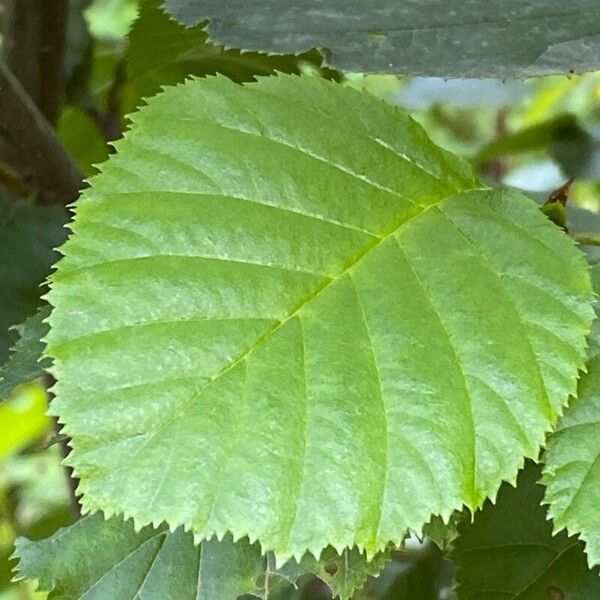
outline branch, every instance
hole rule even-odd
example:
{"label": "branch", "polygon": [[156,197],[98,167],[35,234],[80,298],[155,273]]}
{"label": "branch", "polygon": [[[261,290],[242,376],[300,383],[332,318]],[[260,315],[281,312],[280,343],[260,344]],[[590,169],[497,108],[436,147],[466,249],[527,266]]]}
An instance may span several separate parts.
{"label": "branch", "polygon": [[68,0],[5,0],[3,21],[4,51],[7,65],[46,118],[53,126],[56,122],[65,96],[66,81],[65,76],[65,59],[69,6]]}
{"label": "branch", "polygon": [[30,182],[42,202],[66,205],[75,199],[83,185],[83,175],[59,142],[51,126],[36,106],[23,87],[4,62],[0,60],[0,129],[17,151],[20,163],[19,169],[26,183]]}

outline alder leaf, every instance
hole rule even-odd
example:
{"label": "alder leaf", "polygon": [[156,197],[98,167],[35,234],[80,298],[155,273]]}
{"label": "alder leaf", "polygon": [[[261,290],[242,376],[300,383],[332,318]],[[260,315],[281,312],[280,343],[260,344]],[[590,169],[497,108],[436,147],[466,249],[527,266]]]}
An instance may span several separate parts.
{"label": "alder leaf", "polygon": [[[24,538],[17,539],[15,556],[19,561],[16,571],[16,579],[37,579],[41,590],[50,592],[49,600],[73,600],[79,598],[135,598],[139,600],[163,600],[170,597],[179,600],[234,600],[244,594],[249,594],[266,600],[275,581],[279,579],[294,583],[302,575],[309,572],[317,574],[331,587],[333,595],[348,600],[356,587],[362,586],[370,574],[377,574],[389,557],[389,553],[380,553],[371,564],[356,549],[345,550],[341,557],[330,547],[326,551],[323,563],[306,555],[300,564],[293,561],[276,570],[273,555],[262,556],[259,545],[242,538],[234,543],[228,534],[221,542],[213,539],[194,544],[192,534],[179,529],[171,533],[166,527],[155,528],[147,527],[136,533],[132,524],[117,517],[105,520],[101,513],[96,513],[58,531],[45,541],[31,541]],[[332,564],[338,567],[333,577],[329,572]]]}
{"label": "alder leaf", "polygon": [[282,53],[303,51],[314,47],[321,48],[329,64],[343,70],[457,77],[520,77],[596,70],[600,67],[600,38],[598,24],[598,6],[596,0],[576,0],[566,3],[555,0],[513,0],[469,2],[462,0],[420,0],[416,2],[385,0],[367,3],[357,0],[330,0],[326,3],[314,0],[268,0],[244,4],[242,11],[237,0],[164,0],[164,8],[183,23],[192,25],[210,18],[209,32],[212,38],[228,46]]}
{"label": "alder leaf", "polygon": [[582,598],[590,599],[600,597],[600,577],[597,570],[592,571],[588,569],[582,543],[564,532],[552,536],[552,524],[547,520],[545,508],[541,506],[543,487],[537,483],[542,469],[530,461],[518,477],[516,489],[504,484],[501,488],[495,505],[488,501],[481,511],[475,514],[473,524],[464,521],[459,524],[453,556],[458,568],[457,575],[459,600],[537,600],[561,598],[568,600],[574,599],[582,587],[590,592]]}
{"label": "alder leaf", "polygon": [[585,355],[585,337],[593,317],[591,286],[582,253],[528,199],[515,192],[482,190],[465,163],[435,146],[405,113],[366,94],[314,77],[278,76],[241,86],[222,77],[193,80],[156,97],[132,118],[133,126],[77,204],[73,231],[52,281],[48,354],[54,359],[55,395],[51,410],[63,423],[74,448],[68,459],[80,481],[84,509],[126,514],[140,525],[165,521],[172,527],[184,525],[202,539],[230,531],[237,537],[247,535],[283,560],[309,551],[317,557],[325,547],[366,549],[370,557],[439,514],[446,519],[464,503],[473,509],[495,493],[503,479],[513,479],[525,456],[533,458],[575,386]]}
{"label": "alder leaf", "polygon": [[[585,541],[589,565],[600,565],[600,522],[598,516],[600,503],[600,323],[596,319],[590,341],[586,374],[582,376],[578,389],[578,397],[572,401],[572,405],[560,421],[556,432],[550,437],[545,457],[544,482],[547,486],[544,501],[549,505],[548,512],[558,532],[564,528],[573,534],[580,534],[581,539]],[[600,263],[592,266],[592,278],[596,292],[600,294]]]}
{"label": "alder leaf", "polygon": [[8,360],[0,371],[0,401],[4,398],[18,385],[35,379],[42,376],[46,369],[51,365],[48,358],[42,358],[44,344],[41,340],[48,332],[48,325],[44,321],[50,315],[50,306],[42,307],[32,316],[19,326],[15,327],[20,336],[16,343]]}

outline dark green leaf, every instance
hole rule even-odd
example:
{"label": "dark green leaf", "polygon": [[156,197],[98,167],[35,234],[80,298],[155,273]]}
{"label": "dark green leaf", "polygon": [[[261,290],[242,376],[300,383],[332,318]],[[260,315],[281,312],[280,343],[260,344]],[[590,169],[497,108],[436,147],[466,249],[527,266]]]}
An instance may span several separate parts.
{"label": "dark green leaf", "polygon": [[325,3],[314,0],[269,0],[241,4],[233,0],[164,0],[165,7],[176,18],[189,26],[211,18],[209,32],[214,39],[229,46],[283,53],[304,51],[313,47],[321,48],[329,63],[342,70],[388,72],[449,77],[517,77],[594,70],[600,67],[600,39],[597,0],[576,0],[566,3],[556,0],[479,0],[468,2],[461,0],[422,0],[415,2],[384,0],[368,3],[358,0],[331,0]]}
{"label": "dark green leaf", "polygon": [[583,543],[563,532],[552,536],[552,523],[546,520],[546,509],[540,505],[543,495],[543,487],[536,483],[540,476],[540,467],[530,462],[518,477],[516,489],[504,483],[499,492],[495,505],[488,501],[482,510],[475,514],[473,523],[464,522],[459,525],[454,555],[458,568],[457,577],[460,600],[543,600],[562,597],[550,595],[550,591],[563,592],[565,600],[578,597],[574,594],[581,585],[590,586],[591,594],[584,597],[588,600],[600,597],[600,577],[597,571],[591,572],[587,567]]}
{"label": "dark green leaf", "polygon": [[50,327],[43,321],[50,315],[50,307],[46,305],[39,310],[16,329],[20,336],[8,360],[0,371],[0,400],[4,398],[18,385],[35,379],[41,376],[50,365],[50,359],[41,357],[44,349],[44,344],[41,340],[47,333]]}
{"label": "dark green leaf", "polygon": [[[32,542],[22,538],[17,540],[15,556],[19,558],[17,573],[19,578],[38,579],[42,590],[50,591],[49,600],[73,600],[81,598],[103,600],[107,598],[135,598],[139,600],[234,600],[243,593],[267,599],[275,581],[284,580],[294,583],[301,574],[313,571],[320,575],[342,600],[347,599],[355,588],[362,585],[369,574],[378,573],[388,555],[383,553],[370,565],[358,551],[345,551],[341,557],[331,549],[326,550],[325,564],[306,557],[300,567],[293,561],[277,570],[272,554],[262,557],[258,543],[251,544],[244,538],[234,543],[229,534],[220,541],[213,539],[194,545],[192,534],[183,532],[181,528],[171,534],[164,526],[157,529],[147,527],[136,533],[131,522],[124,523],[118,516],[105,521],[101,514],[97,513],[57,532],[47,540]],[[333,577],[327,571],[332,563],[338,568]]]}
{"label": "dark green leaf", "polygon": [[11,199],[0,189],[0,364],[4,363],[14,342],[14,337],[9,331],[9,327],[22,322],[33,313],[38,305],[41,292],[41,285],[58,255],[53,250],[66,238],[66,231],[63,226],[66,221],[66,212],[59,207],[39,206],[23,201]]}

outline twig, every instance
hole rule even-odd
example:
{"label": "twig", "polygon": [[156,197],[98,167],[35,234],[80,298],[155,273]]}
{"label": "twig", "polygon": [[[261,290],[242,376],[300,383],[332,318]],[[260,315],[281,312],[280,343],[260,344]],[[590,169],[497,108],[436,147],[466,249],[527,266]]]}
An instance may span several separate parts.
{"label": "twig", "polygon": [[593,233],[572,233],[571,235],[573,239],[582,245],[600,246],[600,235]]}
{"label": "twig", "polygon": [[66,205],[76,198],[83,185],[83,175],[59,142],[51,126],[36,106],[23,87],[4,62],[0,60],[0,129],[17,151],[20,163],[19,170],[25,184],[31,186],[41,202]]}

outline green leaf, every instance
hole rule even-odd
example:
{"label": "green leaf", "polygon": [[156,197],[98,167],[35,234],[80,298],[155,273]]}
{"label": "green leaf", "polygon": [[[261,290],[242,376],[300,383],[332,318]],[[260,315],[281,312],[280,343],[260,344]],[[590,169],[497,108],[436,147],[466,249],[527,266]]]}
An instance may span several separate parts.
{"label": "green leaf", "polygon": [[[223,540],[205,540],[195,546],[192,534],[178,529],[171,534],[165,526],[155,529],[147,527],[136,533],[131,522],[123,522],[118,516],[105,521],[101,513],[83,518],[70,527],[59,530],[50,538],[36,543],[20,537],[17,541],[15,555],[18,559],[17,579],[39,579],[41,589],[50,592],[49,600],[71,600],[77,598],[136,598],[143,600],[174,598],[178,600],[234,600],[244,593],[267,599],[270,588],[278,578],[294,583],[304,572],[316,572],[332,587],[333,593],[343,600],[349,598],[355,587],[362,585],[369,574],[378,572],[389,555],[381,553],[371,565],[355,549],[338,556],[331,547],[326,550],[326,564],[306,557],[300,567],[293,561],[279,570],[275,568],[273,556],[261,557],[260,546],[243,539],[234,543],[228,534]],[[333,577],[325,571],[332,563],[340,567]]]}
{"label": "green leaf", "polygon": [[[495,505],[488,501],[480,512],[476,513],[472,524],[464,522],[459,525],[455,547],[454,558],[458,568],[459,600],[540,600],[546,598],[574,599],[580,586],[589,586],[589,594],[582,597],[588,599],[600,597],[600,577],[597,571],[591,572],[587,566],[582,543],[564,532],[552,536],[552,524],[546,520],[546,509],[540,505],[544,489],[536,483],[540,475],[540,467],[530,462],[518,477],[516,489],[504,484],[501,488]],[[555,595],[549,595],[554,587]]]}
{"label": "green leaf", "polygon": [[343,0],[329,1],[325,8],[315,1],[271,0],[246,4],[241,11],[239,2],[231,0],[164,0],[164,7],[176,18],[188,26],[210,18],[210,36],[228,46],[284,53],[303,51],[313,47],[321,48],[329,63],[342,70],[386,72],[451,77],[518,77],[594,70],[600,67],[599,53],[600,47],[596,0],[575,0],[567,4],[554,0],[510,0],[468,3],[461,0],[449,0],[441,6],[439,0],[422,0],[415,2],[384,0],[373,3]]}
{"label": "green leaf", "polygon": [[35,379],[42,376],[50,364],[49,358],[42,358],[44,344],[41,340],[48,333],[49,327],[44,321],[50,315],[50,306],[44,306],[22,324],[16,328],[20,336],[7,362],[0,371],[0,400],[4,398],[18,385]]}
{"label": "green leaf", "polygon": [[0,404],[0,423],[2,423],[2,435],[0,439],[0,461],[29,444],[45,432],[49,424],[49,420],[46,415],[47,404],[45,391],[40,386],[29,386],[19,390],[6,401]]}
{"label": "green leaf", "polygon": [[58,207],[39,206],[23,201],[11,199],[0,189],[0,364],[5,363],[14,340],[8,328],[22,322],[34,312],[39,303],[40,286],[57,257],[53,249],[64,241],[66,231],[63,227],[66,220],[66,212]]}
{"label": "green leaf", "polygon": [[78,203],[72,236],[52,281],[48,354],[55,359],[52,371],[58,381],[51,411],[60,416],[74,448],[68,459],[79,479],[85,509],[132,515],[138,524],[166,522],[173,527],[184,524],[202,538],[231,531],[258,540],[282,560],[333,545],[338,551],[356,545],[371,555],[440,514],[446,519],[464,504],[475,508],[498,489],[502,479],[513,479],[525,456],[533,457],[576,384],[577,371],[585,359],[585,337],[593,317],[592,292],[582,254],[529,200],[514,192],[472,190],[479,185],[463,162],[434,146],[409,116],[375,98],[319,78],[280,76],[241,86],[221,77],[191,81],[156,97],[133,118],[134,125]]}
{"label": "green leaf", "polygon": [[63,111],[57,125],[57,134],[64,147],[75,160],[82,172],[88,177],[98,171],[94,166],[102,162],[108,158],[109,149],[107,144],[96,124],[86,112],[79,108],[68,106]]}
{"label": "green leaf", "polygon": [[[544,482],[547,486],[544,500],[549,506],[549,515],[553,519],[556,531],[565,528],[572,534],[578,533],[585,542],[590,566],[600,564],[600,523],[598,517],[598,508],[600,504],[600,424],[598,416],[600,409],[600,324],[597,320],[590,340],[589,356],[586,373],[580,381],[576,398],[561,420],[556,432],[550,437],[545,457]],[[600,264],[596,264],[592,269],[595,291],[600,292]]]}
{"label": "green leaf", "polygon": [[[141,3],[139,16],[131,30],[127,55],[128,78],[122,93],[124,113],[130,112],[139,106],[142,100],[159,92],[162,86],[180,83],[191,75],[202,76],[219,73],[237,82],[251,81],[258,75],[269,75],[277,72],[300,73],[305,64],[319,70],[323,57],[315,50],[296,55],[271,55],[254,52],[246,52],[235,49],[227,49],[209,42],[204,23],[186,28],[173,20],[160,9],[161,0],[145,0]],[[326,70],[325,74],[331,77],[335,75],[334,71]]]}

